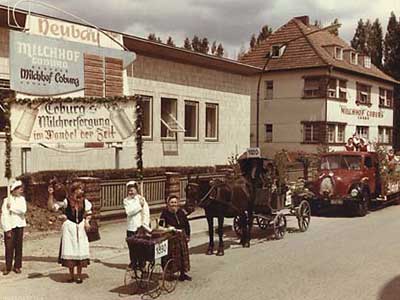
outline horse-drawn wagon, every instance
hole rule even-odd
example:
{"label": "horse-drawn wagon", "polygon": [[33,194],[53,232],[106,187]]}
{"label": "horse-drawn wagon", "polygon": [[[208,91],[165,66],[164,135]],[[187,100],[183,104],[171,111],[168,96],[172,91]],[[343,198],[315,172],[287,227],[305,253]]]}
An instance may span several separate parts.
{"label": "horse-drawn wagon", "polygon": [[[297,186],[303,182],[300,181],[288,186],[286,176],[282,176],[275,160],[261,157],[259,154],[252,155],[247,152],[239,158],[240,169],[242,173],[252,184],[254,206],[253,207],[253,224],[264,230],[272,228],[275,239],[279,239],[283,238],[286,232],[287,222],[287,216],[296,216],[298,225],[300,231],[304,232],[308,229],[311,218],[311,211],[307,193],[300,193],[294,192],[300,190]],[[235,217],[233,224],[234,230],[239,237],[241,234],[239,218]]]}

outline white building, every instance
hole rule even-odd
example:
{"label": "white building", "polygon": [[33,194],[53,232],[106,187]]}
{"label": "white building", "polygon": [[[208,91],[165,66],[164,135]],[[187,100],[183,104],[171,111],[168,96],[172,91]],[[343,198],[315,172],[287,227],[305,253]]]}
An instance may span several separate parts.
{"label": "white building", "polygon": [[[144,140],[143,153],[144,167],[171,166],[211,166],[217,164],[226,164],[230,155],[245,150],[250,144],[250,76],[260,72],[259,68],[214,56],[201,54],[116,32],[107,32],[114,40],[88,26],[37,14],[29,14],[25,11],[17,10],[16,16],[20,26],[26,29],[25,33],[8,22],[7,7],[0,5],[0,90],[2,98],[12,95],[19,97],[51,96],[64,97],[95,97],[142,95],[144,100]],[[134,135],[122,139],[118,130],[109,129],[112,137],[90,139],[91,134],[75,136],[71,141],[49,139],[45,132],[41,132],[38,123],[33,124],[32,136],[22,139],[16,134],[19,120],[23,118],[23,109],[12,110],[11,123],[13,138],[11,156],[13,177],[22,173],[46,170],[73,169],[79,170],[96,169],[129,168],[136,167],[136,149]],[[38,61],[40,55],[55,58],[57,54],[50,49],[71,49],[76,57],[83,56],[83,67],[79,72],[79,65],[74,66],[73,57],[59,57],[60,68],[64,66],[65,75],[77,72],[75,78],[67,83],[75,84],[76,89],[59,92],[39,86],[34,87],[31,79],[21,78],[20,82],[13,81],[15,77],[22,76],[21,57]],[[16,50],[18,41],[38,45],[42,52],[25,53],[25,57]],[[39,106],[35,113],[46,118],[51,110],[59,113],[58,118],[64,118],[59,108]],[[115,125],[104,108],[97,108],[96,118]],[[134,103],[128,103],[124,108],[132,125],[134,121]],[[89,107],[84,106],[80,114],[70,118],[88,118]],[[0,152],[5,153],[5,133],[0,133]],[[127,54],[135,54],[133,63],[125,66]],[[5,185],[4,175],[0,173],[0,187]],[[4,155],[0,155],[0,165],[4,166]],[[65,107],[71,107],[71,103],[65,102]],[[2,115],[0,125],[4,126]],[[29,79],[31,84],[27,87]]]}
{"label": "white building", "polygon": [[[390,146],[392,142],[393,126],[393,88],[398,82],[373,65],[369,57],[358,53],[339,37],[309,24],[309,18],[306,16],[292,19],[273,33],[268,39],[257,46],[244,56],[241,62],[262,68],[266,65],[266,70],[262,76],[259,101],[260,116],[259,127],[259,144],[264,155],[270,155],[279,150],[315,152],[319,146],[326,145],[332,150],[344,150],[344,145],[348,138],[356,133],[372,143],[377,142]],[[256,130],[257,84],[260,76],[256,75],[252,77],[252,98],[251,119],[252,145],[256,144]],[[268,52],[271,58],[265,58]]]}

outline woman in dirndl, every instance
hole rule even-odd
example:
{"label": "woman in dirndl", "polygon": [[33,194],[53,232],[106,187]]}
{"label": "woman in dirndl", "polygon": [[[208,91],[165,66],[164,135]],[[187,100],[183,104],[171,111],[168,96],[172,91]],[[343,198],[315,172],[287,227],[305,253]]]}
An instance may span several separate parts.
{"label": "woman in dirndl", "polygon": [[[70,282],[82,283],[82,269],[89,265],[89,243],[85,228],[86,229],[90,228],[89,222],[91,217],[92,204],[88,200],[84,198],[84,194],[81,182],[73,182],[69,188],[67,199],[63,201],[54,201],[54,191],[52,187],[48,188],[49,193],[48,206],[50,210],[57,211],[63,208],[66,219],[62,226],[61,242],[59,256],[59,263],[69,269],[70,278],[67,280]],[[74,272],[75,266],[77,270],[77,276],[75,281]]]}
{"label": "woman in dirndl", "polygon": [[167,207],[161,212],[159,225],[177,229],[173,238],[169,240],[168,248],[169,256],[163,258],[164,262],[168,259],[173,259],[173,271],[180,271],[179,281],[187,280],[191,282],[192,278],[187,273],[190,269],[190,264],[188,243],[190,239],[190,226],[185,212],[179,206],[179,201],[178,196],[172,195],[167,198]]}

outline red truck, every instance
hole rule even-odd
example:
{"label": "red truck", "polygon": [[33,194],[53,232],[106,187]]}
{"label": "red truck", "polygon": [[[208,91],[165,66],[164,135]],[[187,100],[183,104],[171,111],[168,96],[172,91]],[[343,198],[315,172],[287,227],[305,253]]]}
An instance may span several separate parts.
{"label": "red truck", "polygon": [[[321,155],[318,171],[318,177],[307,185],[313,194],[310,200],[311,207],[315,210],[328,206],[345,206],[351,209],[359,216],[365,216],[372,201],[391,201],[398,200],[400,193],[400,187],[398,179],[385,169],[383,173],[380,164],[377,153],[373,152],[360,152],[345,151],[341,152],[334,152]],[[382,174],[388,174],[387,176]]]}

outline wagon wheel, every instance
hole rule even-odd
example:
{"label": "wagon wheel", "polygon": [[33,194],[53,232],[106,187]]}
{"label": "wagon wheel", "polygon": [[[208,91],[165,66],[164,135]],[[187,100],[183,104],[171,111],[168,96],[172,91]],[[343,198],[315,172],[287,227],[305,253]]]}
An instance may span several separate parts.
{"label": "wagon wheel", "polygon": [[139,261],[137,261],[135,266],[133,270],[131,271],[134,273],[134,277],[136,281],[136,287],[142,289],[147,289],[148,277],[153,264],[149,262]]}
{"label": "wagon wheel", "polygon": [[287,224],[286,217],[284,214],[280,213],[276,215],[273,221],[273,228],[275,239],[279,239],[278,240],[283,238],[286,232],[286,226]]}
{"label": "wagon wheel", "polygon": [[163,276],[163,270],[162,265],[158,263],[151,267],[151,269],[149,275],[147,279],[147,286],[145,294],[149,296],[154,299],[161,295],[161,291]]}
{"label": "wagon wheel", "polygon": [[256,217],[257,225],[258,225],[260,229],[265,230],[269,227],[269,225],[270,221],[268,219],[261,217],[256,216],[258,217]]}
{"label": "wagon wheel", "polygon": [[309,203],[305,200],[303,200],[300,204],[298,208],[296,216],[298,221],[298,225],[301,232],[303,232],[307,231],[308,228],[310,223],[311,217],[311,208]]}
{"label": "wagon wheel", "polygon": [[238,238],[241,238],[242,234],[242,229],[240,225],[240,218],[239,216],[235,216],[233,220],[233,229],[236,234]]}
{"label": "wagon wheel", "polygon": [[179,276],[179,272],[177,269],[174,273],[173,267],[174,269],[174,263],[173,259],[169,259],[166,264],[164,268],[162,283],[162,286],[165,291],[169,293],[173,292],[175,289],[177,284],[177,280]]}

